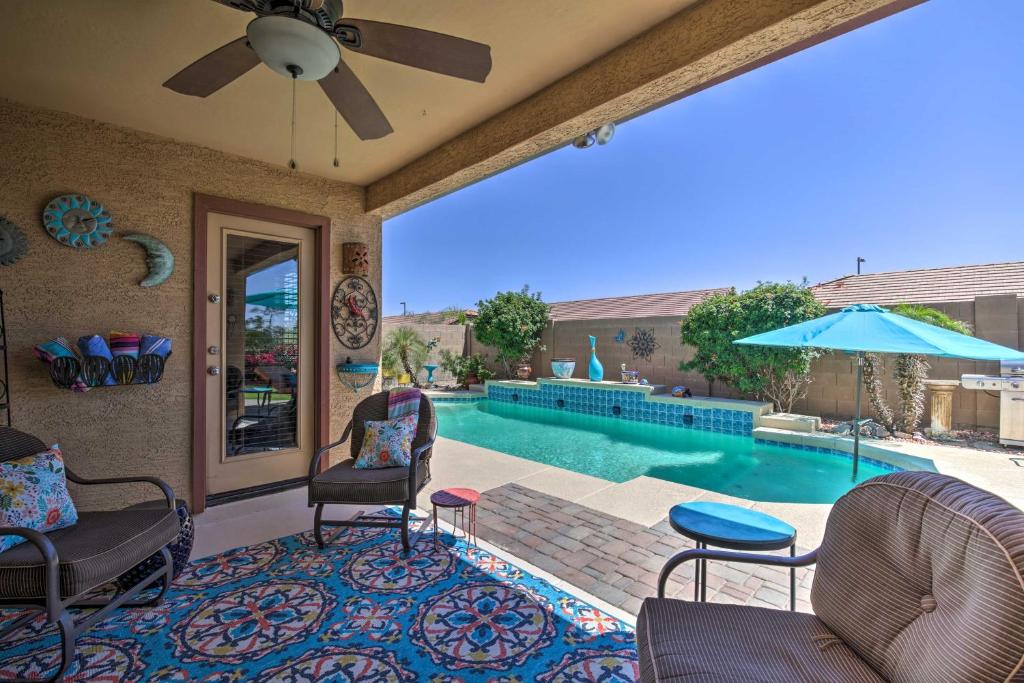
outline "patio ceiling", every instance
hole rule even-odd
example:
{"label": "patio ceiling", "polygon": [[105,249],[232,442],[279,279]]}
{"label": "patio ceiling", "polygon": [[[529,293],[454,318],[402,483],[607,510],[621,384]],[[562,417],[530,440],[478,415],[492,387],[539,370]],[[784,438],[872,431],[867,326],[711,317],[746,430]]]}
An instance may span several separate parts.
{"label": "patio ceiling", "polygon": [[[346,0],[345,16],[399,23],[460,36],[492,45],[493,69],[485,85],[463,81],[344,51],[344,58],[370,90],[396,131],[380,140],[359,141],[343,121],[340,125],[341,168],[333,168],[334,108],[315,84],[299,82],[296,157],[300,171],[366,186],[366,210],[388,217],[539,155],[604,122],[621,121],[924,1],[918,0],[662,0],[638,3],[615,0],[521,0],[494,2],[471,0],[388,0]],[[8,2],[0,26],[0,97],[105,121],[280,165],[289,159],[290,84],[262,65],[206,99],[189,98],[161,87],[162,81],[199,57],[241,35],[251,16],[207,0],[90,0],[86,2]]]}
{"label": "patio ceiling", "polygon": [[[187,97],[160,87],[168,77],[208,52],[242,35],[251,16],[208,0],[90,0],[86,2],[6,2],[0,29],[0,96],[33,105],[65,111],[281,165],[289,160],[290,83],[262,65],[206,99]],[[617,0],[517,0],[510,2],[391,0],[345,0],[345,15],[420,27],[484,42],[492,46],[493,69],[485,85],[459,80],[345,51],[343,56],[376,99],[396,132],[380,140],[360,141],[342,121],[339,126],[342,166],[333,168],[333,108],[315,83],[299,82],[296,161],[302,171],[363,185],[387,175],[696,1],[666,0],[636,3]]]}

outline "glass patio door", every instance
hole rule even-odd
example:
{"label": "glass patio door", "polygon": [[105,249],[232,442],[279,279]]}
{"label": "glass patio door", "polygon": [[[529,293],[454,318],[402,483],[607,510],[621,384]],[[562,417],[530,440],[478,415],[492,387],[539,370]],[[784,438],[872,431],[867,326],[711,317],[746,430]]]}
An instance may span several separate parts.
{"label": "glass patio door", "polygon": [[315,234],[311,229],[211,213],[208,217],[207,330],[207,492],[211,494],[239,491],[300,478],[305,476],[314,445],[314,390]]}

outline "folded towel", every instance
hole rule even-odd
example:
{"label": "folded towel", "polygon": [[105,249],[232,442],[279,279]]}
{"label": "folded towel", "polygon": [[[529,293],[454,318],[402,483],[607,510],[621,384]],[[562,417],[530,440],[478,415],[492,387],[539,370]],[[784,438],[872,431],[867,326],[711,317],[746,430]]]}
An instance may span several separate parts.
{"label": "folded towel", "polygon": [[[93,356],[105,358],[108,361],[112,361],[113,357],[106,339],[99,335],[93,335],[89,336],[83,336],[78,339],[77,345],[83,356]],[[117,383],[109,370],[109,364],[108,362],[106,375],[101,382],[106,385],[113,385]],[[87,364],[83,364],[83,373],[87,370]]]}
{"label": "folded towel", "polygon": [[139,355],[140,340],[138,334],[113,331],[109,334],[110,340],[110,347],[113,356],[119,356],[126,355],[137,359]]}
{"label": "folded towel", "polygon": [[[50,365],[58,358],[69,358],[74,360],[80,372],[81,362],[78,355],[67,339],[62,336],[34,346],[34,352],[38,359]],[[77,393],[87,391],[89,387],[85,384],[79,372],[69,388]]]}
{"label": "folded towel", "polygon": [[171,352],[172,343],[170,338],[157,335],[147,334],[143,334],[141,338],[140,347],[140,355],[153,354],[165,359]]}
{"label": "folded towel", "polygon": [[418,415],[421,398],[421,392],[418,388],[404,387],[399,387],[390,390],[388,396],[388,420],[414,414]]}

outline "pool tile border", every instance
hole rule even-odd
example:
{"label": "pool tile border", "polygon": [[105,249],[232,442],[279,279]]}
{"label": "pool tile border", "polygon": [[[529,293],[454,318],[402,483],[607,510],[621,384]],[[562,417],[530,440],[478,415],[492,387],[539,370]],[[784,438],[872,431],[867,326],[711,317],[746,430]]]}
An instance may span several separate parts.
{"label": "pool tile border", "polygon": [[726,399],[719,402],[714,399],[684,399],[661,395],[651,396],[652,387],[623,385],[608,382],[591,385],[584,381],[548,380],[542,378],[536,382],[521,382],[487,381],[487,399],[501,402],[518,403],[529,406],[675,427],[746,436],[751,436],[759,416],[769,409],[767,404]]}
{"label": "pool tile border", "polygon": [[[852,454],[832,448],[772,440],[760,438],[754,438],[755,444],[774,446],[790,449],[807,451],[843,457],[843,458],[852,462],[853,458]],[[860,462],[875,466],[887,472],[899,472],[904,471],[903,467],[862,455],[858,458]]]}
{"label": "pool tile border", "polygon": [[430,396],[432,403],[465,403],[478,402],[487,398],[486,396],[482,394],[478,396]]}

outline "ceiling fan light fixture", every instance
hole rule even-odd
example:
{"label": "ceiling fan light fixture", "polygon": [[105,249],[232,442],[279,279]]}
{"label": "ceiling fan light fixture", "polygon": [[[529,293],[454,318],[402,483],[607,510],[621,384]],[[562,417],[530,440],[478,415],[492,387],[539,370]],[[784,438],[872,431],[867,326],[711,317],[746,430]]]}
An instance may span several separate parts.
{"label": "ceiling fan light fixture", "polygon": [[248,24],[246,32],[250,46],[268,67],[282,75],[299,79],[316,81],[322,79],[336,67],[341,56],[337,43],[327,34],[316,26],[300,19],[288,16],[272,15],[259,17]]}

